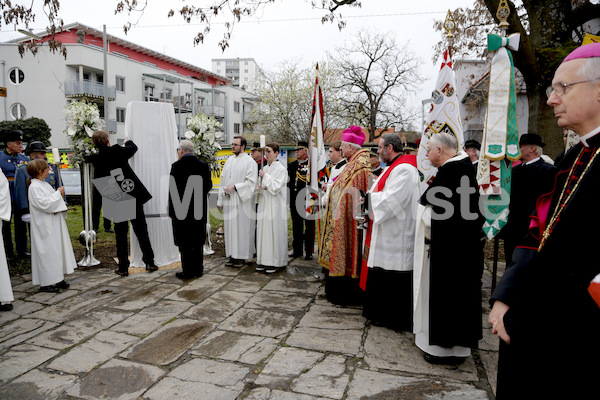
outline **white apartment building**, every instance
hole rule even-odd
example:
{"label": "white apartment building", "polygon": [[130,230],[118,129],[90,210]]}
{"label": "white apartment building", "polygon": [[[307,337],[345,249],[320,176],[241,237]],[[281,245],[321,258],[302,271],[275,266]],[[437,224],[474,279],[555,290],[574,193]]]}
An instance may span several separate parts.
{"label": "white apartment building", "polygon": [[235,87],[239,87],[245,90],[252,91],[254,90],[254,86],[260,71],[254,59],[252,58],[221,58],[217,59],[212,59],[212,71],[218,75],[222,75],[232,80],[232,85]]}
{"label": "white apartment building", "polygon": [[[248,129],[244,122],[244,110],[250,111],[256,96],[227,85],[231,81],[223,76],[111,35],[107,35],[107,70],[104,69],[103,31],[78,23],[65,26],[63,31],[56,35],[67,49],[67,58],[50,52],[47,46],[42,43],[35,57],[28,52],[21,58],[17,50],[18,42],[33,39],[26,37],[0,44],[0,71],[2,75],[0,85],[7,88],[7,97],[1,97],[0,115],[3,120],[33,117],[43,118],[52,130],[51,142],[53,146],[68,147],[68,142],[65,132],[64,107],[73,99],[85,99],[97,103],[106,124],[106,131],[116,135],[116,142],[121,143],[125,138],[124,125],[127,104],[131,101],[150,101],[169,102],[173,104],[180,137],[186,131],[186,117],[203,112],[222,121],[224,134],[223,143],[229,144],[235,134],[242,134]],[[108,99],[107,116],[104,115],[104,78],[108,84]],[[48,39],[45,32],[41,34],[43,41]]]}

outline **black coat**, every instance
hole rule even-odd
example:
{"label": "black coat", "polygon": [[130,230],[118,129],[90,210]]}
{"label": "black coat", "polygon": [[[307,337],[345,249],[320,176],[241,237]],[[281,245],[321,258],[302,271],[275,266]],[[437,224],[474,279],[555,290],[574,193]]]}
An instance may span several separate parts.
{"label": "black coat", "polygon": [[[288,187],[290,191],[290,204],[295,204],[296,197],[300,191],[306,187],[306,180],[308,164],[307,160],[303,163],[299,163],[299,160],[295,160],[288,164]],[[302,168],[299,175],[298,175],[299,168]]]}
{"label": "black coat", "polygon": [[[212,187],[212,183],[210,171],[208,164],[200,160],[192,154],[190,155],[185,155],[173,164],[170,173],[172,183],[174,180],[177,190],[177,194],[179,198],[173,201],[174,191],[170,186],[169,195],[169,215],[172,219],[175,244],[180,247],[188,247],[194,244],[203,244],[206,231],[206,227],[208,204],[207,196]],[[186,185],[188,191],[193,189],[189,205],[185,212],[180,214],[176,212],[176,205],[182,204],[186,190]],[[196,208],[201,205],[201,209]]]}
{"label": "black coat", "polygon": [[[94,177],[97,178],[109,176],[115,173],[120,167],[124,179],[130,179],[133,183],[133,189],[127,193],[143,204],[150,200],[152,196],[135,173],[129,164],[128,160],[136,153],[138,149],[136,145],[130,140],[125,143],[124,146],[117,145],[101,147],[99,149],[99,153],[86,158],[86,161],[92,163],[94,167]],[[118,182],[121,182],[120,177],[115,176]]]}
{"label": "black coat", "polygon": [[[473,165],[468,157],[461,160],[447,163],[439,168],[435,178],[420,199],[420,204],[432,206],[431,240],[430,247],[430,302],[429,312],[430,344],[446,347],[460,346],[477,347],[477,342],[482,336],[481,280],[483,269],[483,252],[481,244],[483,219],[478,207],[479,194]],[[468,212],[461,212],[461,197],[457,191],[461,183],[461,179],[465,179],[472,191],[468,198]],[[451,204],[453,212],[448,213],[448,217],[439,217],[449,209]],[[449,197],[441,192],[435,193],[440,189],[451,192]]]}
{"label": "black coat", "polygon": [[[510,362],[499,365],[499,389],[509,394],[505,398],[516,398],[509,393],[521,392],[521,388],[530,387],[535,391],[535,398],[598,398],[597,378],[600,374],[600,363],[592,360],[600,360],[600,308],[593,300],[587,290],[589,283],[600,271],[600,265],[596,251],[600,242],[600,211],[597,204],[600,194],[600,154],[586,172],[560,216],[543,248],[538,252],[539,241],[537,232],[531,232],[514,252],[512,265],[505,273],[492,295],[491,304],[498,299],[511,307],[503,319],[511,340],[510,349],[511,355]],[[572,166],[576,162],[583,147],[581,143],[572,148],[559,164],[550,207],[550,220]],[[590,148],[583,156],[572,177],[573,183],[582,173],[591,157],[600,146],[600,134],[588,140]]]}

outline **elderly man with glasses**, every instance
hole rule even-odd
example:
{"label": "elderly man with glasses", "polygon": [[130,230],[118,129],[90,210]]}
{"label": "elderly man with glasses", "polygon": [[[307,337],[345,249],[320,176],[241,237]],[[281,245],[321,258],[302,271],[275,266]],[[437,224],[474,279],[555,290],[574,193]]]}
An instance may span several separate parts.
{"label": "elderly man with glasses", "polygon": [[247,142],[243,136],[235,136],[232,142],[232,149],[233,155],[226,160],[222,170],[217,202],[218,209],[224,213],[225,252],[229,259],[224,265],[239,268],[245,264],[245,260],[250,260],[255,252],[255,206],[254,193],[257,182],[258,174],[257,164],[250,155],[245,152]]}
{"label": "elderly man with glasses", "polygon": [[600,224],[600,213],[597,205],[600,194],[600,69],[600,42],[579,47],[566,57],[556,71],[549,91],[548,105],[553,107],[558,126],[575,131],[581,140],[565,156],[559,165],[553,191],[537,200],[535,217],[531,219],[529,234],[514,251],[512,265],[506,271],[489,301],[493,304],[489,320],[500,340],[497,399],[538,398],[570,398],[585,399],[598,398],[597,378],[600,374],[600,347],[598,341],[600,330],[600,264],[595,250],[600,240],[597,228]]}

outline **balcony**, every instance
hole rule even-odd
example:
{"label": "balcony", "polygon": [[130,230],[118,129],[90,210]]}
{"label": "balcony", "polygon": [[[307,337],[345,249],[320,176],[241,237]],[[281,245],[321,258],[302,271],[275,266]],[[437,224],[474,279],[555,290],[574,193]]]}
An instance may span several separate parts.
{"label": "balcony", "polygon": [[199,108],[199,112],[205,114],[209,116],[222,117],[224,117],[224,107],[217,106],[211,105],[201,105]]}
{"label": "balcony", "polygon": [[[103,83],[99,83],[86,80],[81,81],[77,80],[70,80],[65,82],[65,96],[68,98],[80,98],[87,97],[85,98],[104,99],[104,87]],[[116,86],[112,85],[108,85],[108,100],[111,101],[115,100],[116,96]]]}

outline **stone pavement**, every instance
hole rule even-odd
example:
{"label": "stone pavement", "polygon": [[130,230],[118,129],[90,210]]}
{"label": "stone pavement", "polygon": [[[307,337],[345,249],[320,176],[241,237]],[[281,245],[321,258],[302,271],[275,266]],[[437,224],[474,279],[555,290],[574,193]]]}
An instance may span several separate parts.
{"label": "stone pavement", "polygon": [[[433,366],[425,362],[419,349],[415,347],[413,335],[373,326],[361,314],[361,308],[343,308],[332,305],[325,298],[321,270],[315,261],[293,260],[285,271],[270,275],[255,273],[253,265],[237,269],[225,267],[223,258],[205,257],[206,269],[203,278],[183,282],[175,277],[172,269],[120,277],[107,268],[80,270],[69,276],[70,289],[57,294],[40,292],[32,285],[30,276],[13,277],[14,311],[0,313],[0,399],[255,399],[307,399],[493,399],[497,360],[497,342],[484,315],[484,337],[474,355],[459,367]],[[490,276],[486,272],[484,286],[484,309],[488,310]]]}

